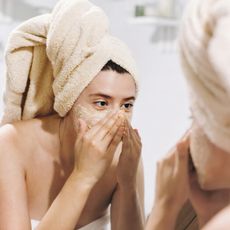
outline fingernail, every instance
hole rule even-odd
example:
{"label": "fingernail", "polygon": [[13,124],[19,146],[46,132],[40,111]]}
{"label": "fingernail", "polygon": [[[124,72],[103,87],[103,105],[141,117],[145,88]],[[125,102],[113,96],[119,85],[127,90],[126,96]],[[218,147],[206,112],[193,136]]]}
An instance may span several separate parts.
{"label": "fingernail", "polygon": [[139,133],[138,129],[134,129],[138,135],[139,135]]}

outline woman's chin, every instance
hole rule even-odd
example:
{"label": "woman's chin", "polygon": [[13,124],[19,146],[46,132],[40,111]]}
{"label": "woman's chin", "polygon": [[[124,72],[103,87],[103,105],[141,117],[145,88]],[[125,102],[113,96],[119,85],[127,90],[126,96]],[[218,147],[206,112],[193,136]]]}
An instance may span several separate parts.
{"label": "woman's chin", "polygon": [[219,167],[212,167],[212,165],[203,165],[199,164],[201,165],[196,166],[197,175],[199,184],[202,190],[213,190],[226,189],[230,189],[230,184],[229,175],[228,175]]}

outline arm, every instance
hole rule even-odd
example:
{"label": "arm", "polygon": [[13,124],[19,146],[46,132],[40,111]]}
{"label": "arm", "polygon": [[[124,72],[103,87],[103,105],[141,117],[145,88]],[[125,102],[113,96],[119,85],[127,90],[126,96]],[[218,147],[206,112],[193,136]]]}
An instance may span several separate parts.
{"label": "arm", "polygon": [[185,136],[169,153],[167,157],[160,161],[157,165],[156,188],[154,205],[151,213],[147,221],[146,230],[169,230],[174,229],[179,212],[186,201],[188,197],[188,149],[189,143],[188,136]]}
{"label": "arm", "polygon": [[169,230],[174,229],[174,228],[176,221],[178,213],[176,213],[173,209],[172,211],[168,209],[163,205],[157,205],[159,206],[154,206],[151,213],[148,218],[146,228],[146,230],[162,230],[160,229]]}
{"label": "arm", "polygon": [[[111,163],[116,148],[123,134],[123,129],[121,125],[121,120],[114,115],[112,118],[110,114],[105,120],[101,121],[97,125],[86,132],[86,124],[82,121],[80,125],[80,131],[76,141],[75,152],[75,166],[73,171],[60,192],[47,212],[37,227],[38,230],[49,229],[71,230],[75,228],[88,197],[91,190],[105,172]],[[25,183],[26,173],[25,167],[21,161],[21,157],[17,147],[12,147],[16,144],[7,140],[6,135],[3,131],[0,137],[0,216],[0,230],[7,230],[18,229],[27,230],[31,229],[30,222],[27,199],[26,182]]]}
{"label": "arm", "polygon": [[135,229],[139,230],[144,229],[144,186],[143,165],[140,159],[141,149],[141,141],[137,131],[133,129],[127,121],[126,124],[126,129],[125,133],[123,137],[123,143],[122,150],[117,167],[117,180],[118,184],[112,200],[111,211],[111,221],[112,229],[119,230]]}
{"label": "arm", "polygon": [[18,157],[17,151],[14,147],[14,143],[8,137],[0,135],[0,230],[9,230],[13,229],[24,230],[30,229],[30,223],[29,218],[27,198],[25,178],[25,171],[24,166],[22,160]]}
{"label": "arm", "polygon": [[[7,147],[7,151],[3,151],[3,145],[1,145],[0,156],[0,224],[0,230],[10,230],[14,229],[21,230],[27,230],[31,229],[30,222],[30,218],[28,208],[25,170],[23,165],[16,150],[9,146]],[[92,183],[81,178],[76,173],[76,176],[71,176],[64,186],[61,192],[56,199],[37,228],[38,229],[73,229],[77,221],[86,202],[89,193],[93,185]],[[69,197],[74,197],[70,202]],[[62,221],[59,222],[56,220],[60,220],[60,216]]]}
{"label": "arm", "polygon": [[36,229],[41,230],[49,228],[50,229],[58,229],[62,230],[63,229],[70,230],[74,229],[88,198],[89,194],[95,183],[92,181],[86,179],[79,174],[81,173],[73,173],[68,179],[61,191],[56,198],[49,209]]}
{"label": "arm", "polygon": [[132,186],[122,187],[118,185],[116,190],[113,196],[111,207],[111,221],[112,229],[136,229],[140,230],[143,229],[144,223],[144,182],[143,169],[143,165],[142,161],[141,161],[138,168],[137,181],[137,182],[136,186]]}
{"label": "arm", "polygon": [[94,186],[104,174],[111,163],[116,148],[120,141],[123,134],[122,119],[118,118],[118,114],[109,114],[106,118],[100,121],[93,127],[89,130],[86,131],[87,127],[86,122],[80,121],[79,125],[80,131],[77,138],[75,146],[75,166],[71,175],[53,203],[37,228],[37,230],[55,229],[56,230],[70,230],[74,229],[80,217],[82,211],[88,198],[89,194]]}

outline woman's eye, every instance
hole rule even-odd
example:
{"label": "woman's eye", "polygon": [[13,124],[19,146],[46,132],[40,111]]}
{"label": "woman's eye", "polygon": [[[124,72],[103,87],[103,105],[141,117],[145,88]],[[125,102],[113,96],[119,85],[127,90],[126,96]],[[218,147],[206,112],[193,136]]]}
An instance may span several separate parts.
{"label": "woman's eye", "polygon": [[123,104],[122,107],[123,108],[127,110],[128,110],[132,109],[133,105],[132,103],[125,103],[127,104]]}
{"label": "woman's eye", "polygon": [[98,101],[94,103],[96,104],[95,105],[99,106],[100,107],[104,107],[108,105],[107,102],[103,101]]}

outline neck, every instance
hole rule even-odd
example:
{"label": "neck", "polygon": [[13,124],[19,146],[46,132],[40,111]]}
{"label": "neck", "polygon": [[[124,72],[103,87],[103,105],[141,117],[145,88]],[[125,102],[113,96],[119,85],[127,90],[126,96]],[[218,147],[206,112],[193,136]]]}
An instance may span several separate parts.
{"label": "neck", "polygon": [[68,163],[69,163],[73,162],[74,154],[74,146],[76,138],[77,135],[72,121],[69,116],[67,116],[65,117],[60,119],[59,133],[60,145],[60,149],[59,153],[62,161]]}
{"label": "neck", "polygon": [[[59,138],[59,128],[60,118],[56,115],[51,115],[53,116],[42,117],[44,118],[39,118],[33,119],[37,121],[36,124],[37,124],[39,128],[37,130],[35,127],[34,131],[39,142],[41,147],[51,154],[54,154],[54,150],[58,150],[60,145]],[[42,136],[39,130],[42,130]]]}

